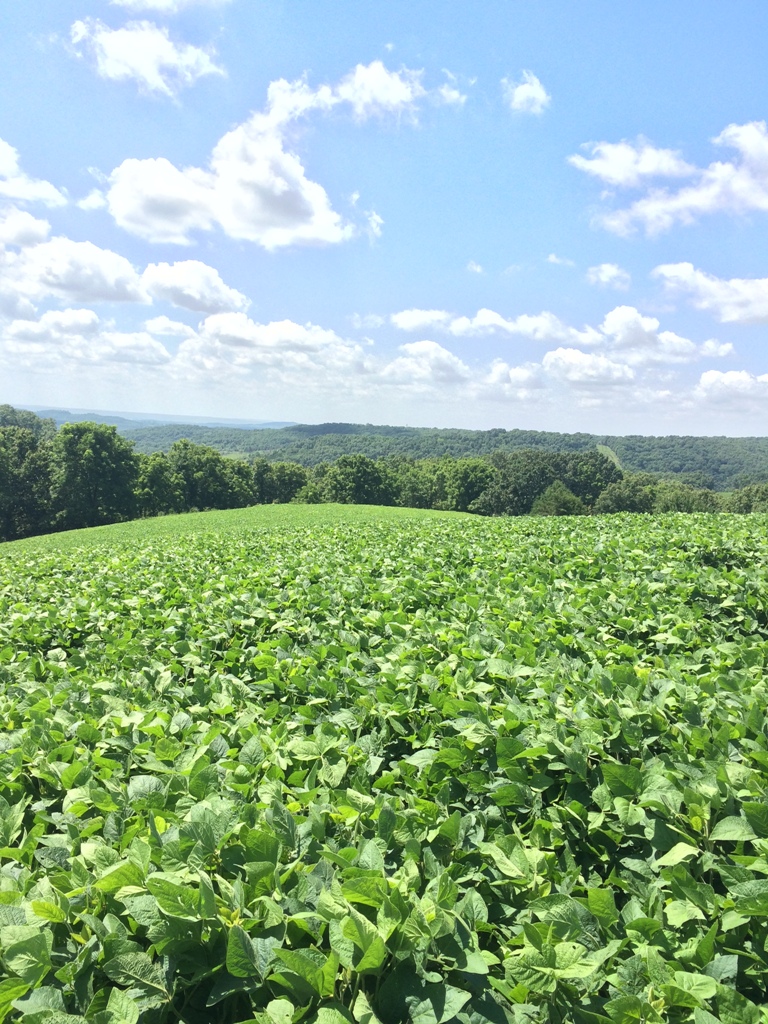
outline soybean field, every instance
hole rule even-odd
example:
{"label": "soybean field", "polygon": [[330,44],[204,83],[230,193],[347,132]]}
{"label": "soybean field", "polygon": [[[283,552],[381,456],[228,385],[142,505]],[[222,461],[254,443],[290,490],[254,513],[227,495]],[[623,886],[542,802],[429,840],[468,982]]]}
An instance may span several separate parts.
{"label": "soybean field", "polygon": [[759,1024],[768,1020],[768,516],[691,515],[489,519],[447,513],[325,505],[278,506],[156,519],[2,545],[0,554],[0,1020],[30,1024],[638,1024]]}

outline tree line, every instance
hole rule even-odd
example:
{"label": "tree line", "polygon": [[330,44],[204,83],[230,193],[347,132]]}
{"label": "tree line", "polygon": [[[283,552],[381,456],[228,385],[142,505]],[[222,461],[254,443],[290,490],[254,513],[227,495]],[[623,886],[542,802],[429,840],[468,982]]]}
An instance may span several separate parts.
{"label": "tree line", "polygon": [[592,513],[686,511],[768,511],[768,484],[755,484],[727,494],[650,474],[626,474],[609,455],[596,449],[556,452],[533,448],[476,456],[413,459],[399,454],[375,460],[364,454],[349,454],[308,467],[292,461],[227,458],[214,448],[178,438],[166,452],[140,453],[114,426],[87,422],[65,423],[57,430],[53,422],[8,406],[0,406],[0,540],[10,540],[50,532],[102,525],[140,517],[286,502],[377,504],[465,512],[491,516],[588,514]]}
{"label": "tree line", "polygon": [[174,424],[125,431],[125,436],[136,442],[136,450],[147,454],[160,450],[167,452],[174,441],[184,438],[216,448],[220,453],[244,458],[261,457],[312,466],[351,454],[364,454],[375,460],[396,456],[417,459],[488,457],[495,453],[534,448],[554,453],[588,451],[602,445],[614,452],[626,472],[643,472],[681,477],[696,487],[724,491],[755,483],[768,482],[768,438],[699,437],[693,436],[614,436],[513,429],[472,430],[329,423],[254,430]]}

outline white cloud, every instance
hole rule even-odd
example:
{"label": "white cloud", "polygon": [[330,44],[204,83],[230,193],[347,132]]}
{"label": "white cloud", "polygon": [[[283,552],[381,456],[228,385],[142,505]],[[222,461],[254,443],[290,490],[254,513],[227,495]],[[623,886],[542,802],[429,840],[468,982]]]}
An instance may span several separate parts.
{"label": "white cloud", "polygon": [[685,162],[677,151],[657,148],[643,138],[639,138],[636,143],[625,141],[618,143],[599,142],[586,144],[584,147],[592,156],[572,155],[567,161],[579,169],[611,185],[625,187],[636,187],[649,177],[686,177],[695,173],[696,168]]}
{"label": "white cloud", "polygon": [[[713,162],[706,168],[691,168],[670,151],[653,151],[668,154],[673,168],[678,160],[678,173],[691,176],[694,180],[675,191],[655,186],[628,207],[604,213],[598,217],[598,223],[615,234],[628,235],[639,226],[651,237],[671,228],[676,224],[691,225],[703,216],[718,213],[742,215],[754,210],[768,212],[768,129],[764,120],[740,125],[732,124],[713,140],[713,144],[734,149],[737,155],[734,160]],[[623,180],[620,167],[614,168],[609,159],[603,167],[598,153],[598,163],[589,169],[590,162],[581,157],[569,158],[574,165],[609,180],[608,174],[612,173],[617,185],[636,185],[640,179],[629,170]],[[599,147],[609,146],[600,142]]]}
{"label": "white cloud", "polygon": [[617,353],[630,365],[690,363],[701,358],[720,358],[734,353],[731,343],[721,343],[711,338],[700,345],[671,331],[659,330],[660,324],[657,318],[642,316],[636,308],[629,306],[619,306],[608,313],[600,327],[604,345]]}
{"label": "white cloud", "polygon": [[49,207],[64,206],[67,202],[66,196],[49,182],[31,178],[20,169],[18,151],[8,143],[0,138],[0,197],[20,202],[40,202]]}
{"label": "white cloud", "polygon": [[176,14],[189,7],[196,6],[223,6],[232,0],[110,0],[111,4],[138,13],[148,11],[153,11],[163,14]]}
{"label": "white cloud", "polygon": [[366,217],[368,225],[368,232],[371,240],[381,237],[382,233],[382,229],[384,222],[383,218],[375,211],[371,210],[372,211],[366,211]]}
{"label": "white cloud", "polygon": [[467,263],[466,268],[467,270],[472,273],[480,274],[484,273],[484,267],[472,259]]}
{"label": "white cloud", "polygon": [[191,86],[203,76],[224,74],[223,69],[216,65],[208,52],[190,44],[173,42],[167,29],[146,21],[132,22],[114,31],[98,19],[89,18],[75,22],[71,28],[71,40],[80,55],[85,51],[95,60],[97,73],[103,78],[116,81],[134,81],[146,92],[173,96],[182,88]]}
{"label": "white cloud", "polygon": [[382,62],[377,60],[367,65],[358,64],[340,83],[335,91],[336,102],[346,101],[351,104],[354,114],[359,119],[390,113],[399,113],[414,110],[416,102],[427,94],[421,83],[423,72],[404,68],[397,72],[390,72]]}
{"label": "white cloud", "polygon": [[545,311],[537,315],[522,314],[513,319],[508,319],[493,310],[482,308],[473,318],[461,317],[452,320],[448,326],[451,333],[458,336],[468,336],[499,331],[530,338],[542,342],[568,342],[572,344],[592,345],[600,342],[601,336],[594,328],[586,327],[580,331],[566,325],[552,313]]}
{"label": "white cloud", "polygon": [[461,106],[466,102],[467,98],[466,94],[461,93],[459,89],[453,85],[444,84],[436,90],[437,96],[442,103],[448,105]]}
{"label": "white cloud", "polygon": [[631,281],[630,274],[616,264],[604,263],[589,268],[587,272],[587,281],[591,284],[603,287],[607,287],[618,290],[625,290],[629,288]]}
{"label": "white cloud", "polygon": [[723,406],[731,406],[736,413],[756,404],[763,411],[768,394],[768,374],[756,375],[744,370],[719,371],[709,370],[702,373],[695,392],[695,397],[705,402]]}
{"label": "white cloud", "polygon": [[215,269],[199,261],[189,260],[171,263],[149,264],[142,276],[142,283],[149,295],[156,299],[165,300],[177,306],[200,312],[211,313],[247,309],[250,303],[246,296],[234,289],[227,286]]}
{"label": "white cloud", "polygon": [[652,275],[662,279],[666,289],[686,292],[692,297],[693,306],[711,313],[724,323],[768,323],[768,278],[724,280],[697,269],[689,262],[682,263],[661,265],[655,268]]}
{"label": "white cloud", "polygon": [[0,290],[14,292],[33,303],[50,297],[77,302],[148,302],[148,296],[134,267],[126,258],[112,251],[101,248],[90,242],[76,242],[64,237],[55,237],[49,241],[28,247],[17,254],[6,253],[0,268]]}
{"label": "white cloud", "polygon": [[4,355],[14,357],[20,365],[35,366],[43,360],[47,370],[70,362],[93,364],[123,363],[133,367],[165,365],[172,359],[167,349],[145,332],[122,332],[115,330],[113,324],[102,322],[92,309],[66,309],[61,311],[48,311],[37,320],[16,320],[0,330],[0,351]]}
{"label": "white cloud", "polygon": [[452,316],[447,312],[442,310],[409,309],[391,315],[390,319],[393,325],[401,330],[408,331],[422,330],[441,325],[447,325]]}
{"label": "white cloud", "polygon": [[501,83],[506,101],[512,110],[517,112],[536,115],[541,115],[551,102],[551,97],[535,74],[527,70],[523,70],[521,81],[514,81],[504,78]]}
{"label": "white cloud", "polygon": [[[358,118],[409,111],[424,92],[416,71],[389,72],[379,61],[365,67],[360,65],[335,88],[325,85],[312,90],[305,81],[274,81],[269,86],[267,108],[223,136],[212,152],[207,169],[192,167],[180,169],[164,158],[126,160],[111,173],[107,200],[112,215],[120,227],[149,241],[189,245],[193,233],[220,227],[229,237],[251,241],[269,250],[296,244],[339,243],[352,237],[356,230],[334,211],[324,187],[308,178],[299,156],[285,149],[285,134],[290,123],[313,110],[329,111],[341,103],[349,103]],[[376,213],[368,211],[368,228],[375,236],[383,223]]]}
{"label": "white cloud", "polygon": [[271,378],[285,382],[300,380],[309,388],[337,388],[344,385],[344,375],[360,371],[364,364],[363,348],[355,343],[346,341],[331,331],[312,324],[300,325],[288,320],[263,324],[257,323],[241,312],[212,314],[203,321],[195,338],[181,341],[176,361],[180,370],[195,373],[249,374],[260,368],[270,372]]}
{"label": "white cloud", "polygon": [[383,326],[386,322],[386,318],[377,314],[369,314],[363,315],[355,313],[351,315],[350,320],[353,326],[356,330],[377,329]]}
{"label": "white cloud", "polygon": [[616,362],[599,353],[588,353],[572,348],[559,348],[545,354],[542,360],[542,366],[546,373],[560,380],[581,385],[607,385],[624,383],[634,380],[635,372],[629,365]]}
{"label": "white cloud", "polygon": [[701,355],[706,358],[722,358],[726,356],[734,354],[735,350],[733,344],[728,342],[724,343],[720,343],[713,339],[705,341],[701,346],[699,350]]}
{"label": "white cloud", "polygon": [[152,335],[157,335],[171,337],[179,337],[186,338],[195,337],[197,333],[195,329],[179,321],[175,321],[164,315],[162,315],[146,321],[143,328]]}
{"label": "white cloud", "polygon": [[399,349],[403,354],[384,367],[381,375],[384,380],[420,388],[426,386],[452,384],[467,380],[470,376],[470,370],[462,360],[434,341],[424,340],[401,345]]}
{"label": "white cloud", "polygon": [[50,225],[48,221],[36,218],[30,214],[12,206],[0,211],[0,245],[18,246],[22,247],[35,244],[46,240],[50,232]]}
{"label": "white cloud", "polygon": [[575,266],[574,261],[568,258],[560,257],[554,253],[550,253],[546,259],[547,262],[552,264],[572,267]]}
{"label": "white cloud", "polygon": [[569,326],[548,310],[535,315],[522,314],[514,318],[506,318],[494,310],[482,308],[472,317],[453,317],[447,311],[413,309],[394,314],[389,318],[395,327],[408,331],[431,329],[443,330],[457,337],[470,337],[487,334],[505,334],[527,338],[545,344],[554,344],[569,350],[576,347],[604,348],[620,354],[621,361],[629,366],[691,362],[701,357],[714,358],[730,354],[733,350],[730,344],[711,340],[699,345],[670,331],[662,331],[656,318],[642,316],[635,307],[619,306],[609,312],[598,328],[586,324],[580,329]]}
{"label": "white cloud", "polygon": [[487,374],[483,376],[476,386],[476,392],[480,397],[504,401],[506,400],[523,401],[533,400],[540,404],[545,401],[546,381],[542,366],[538,364],[527,364],[520,366],[511,366],[503,360],[496,358]]}
{"label": "white cloud", "polygon": [[85,211],[92,211],[105,208],[107,204],[106,198],[103,192],[99,189],[93,189],[88,195],[75,203],[79,208]]}

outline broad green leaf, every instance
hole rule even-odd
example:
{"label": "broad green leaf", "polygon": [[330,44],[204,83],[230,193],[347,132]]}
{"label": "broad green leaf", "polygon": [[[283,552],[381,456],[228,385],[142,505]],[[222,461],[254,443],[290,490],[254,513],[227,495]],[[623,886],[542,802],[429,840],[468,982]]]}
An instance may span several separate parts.
{"label": "broad green leaf", "polygon": [[146,882],[146,888],[156,899],[161,911],[169,916],[189,920],[199,920],[200,895],[197,890],[188,885],[183,885],[156,874],[150,876]]}
{"label": "broad green leaf", "polygon": [[674,847],[661,857],[657,859],[655,863],[657,867],[671,867],[677,864],[699,856],[700,852],[697,848],[686,843],[678,843]]}
{"label": "broad green leaf", "polygon": [[238,978],[254,977],[260,974],[256,953],[251,938],[239,925],[235,925],[229,930],[226,957],[226,966],[229,973]]}
{"label": "broad green leaf", "polygon": [[165,1000],[169,999],[170,995],[167,990],[164,976],[160,966],[144,953],[131,953],[117,956],[105,963],[103,969],[109,978],[120,985],[144,990],[154,995],[159,995]]}
{"label": "broad green leaf", "polygon": [[731,816],[720,820],[710,832],[710,841],[745,841],[757,839],[757,834],[747,819],[736,816]]}

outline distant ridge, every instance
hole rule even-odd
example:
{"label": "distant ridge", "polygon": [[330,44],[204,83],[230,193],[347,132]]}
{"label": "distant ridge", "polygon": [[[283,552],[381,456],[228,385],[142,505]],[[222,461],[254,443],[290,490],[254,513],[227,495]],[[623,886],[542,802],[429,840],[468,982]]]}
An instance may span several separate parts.
{"label": "distant ridge", "polygon": [[70,422],[93,422],[116,426],[120,432],[170,424],[219,427],[245,430],[278,428],[293,425],[293,421],[271,421],[249,420],[215,417],[197,417],[117,412],[101,410],[49,408],[18,405],[15,407],[31,411],[42,418],[52,419],[57,426]]}
{"label": "distant ridge", "polygon": [[341,423],[278,425],[264,424],[255,429],[183,423],[170,423],[160,426],[142,426],[137,429],[117,428],[135,442],[138,452],[167,451],[171,444],[182,438],[211,446],[225,454],[297,462],[309,466],[351,454],[363,454],[373,458],[391,457],[426,458],[480,456],[523,448],[541,448],[552,451],[578,451],[604,446],[626,471],[681,476],[693,484],[725,491],[748,483],[768,481],[768,437],[730,437],[611,435],[494,429],[485,431],[444,428],[428,428]]}

